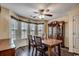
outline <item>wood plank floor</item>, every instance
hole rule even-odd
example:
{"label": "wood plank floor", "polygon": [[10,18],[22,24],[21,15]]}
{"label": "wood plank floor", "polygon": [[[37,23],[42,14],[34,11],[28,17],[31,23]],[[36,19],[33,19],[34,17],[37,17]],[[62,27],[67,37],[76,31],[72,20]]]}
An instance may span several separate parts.
{"label": "wood plank floor", "polygon": [[[26,46],[22,46],[24,47],[21,47],[17,49],[16,50],[16,56],[32,56],[32,52],[31,54],[32,50],[29,54],[28,49],[28,47]],[[77,56],[75,55],[79,56],[79,55],[68,52],[68,49],[64,48],[61,48],[61,56]],[[40,56],[39,53],[38,56]],[[53,56],[55,56],[54,54]],[[35,54],[34,55],[35,57]]]}

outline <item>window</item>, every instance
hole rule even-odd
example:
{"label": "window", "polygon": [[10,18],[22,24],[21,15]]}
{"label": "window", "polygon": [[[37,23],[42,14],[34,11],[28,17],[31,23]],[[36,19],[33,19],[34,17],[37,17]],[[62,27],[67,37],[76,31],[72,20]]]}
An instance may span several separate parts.
{"label": "window", "polygon": [[44,34],[44,25],[43,24],[39,24],[38,27],[38,35],[40,36]]}
{"label": "window", "polygon": [[15,18],[12,18],[9,23],[10,23],[10,33],[9,31],[10,34],[9,35],[12,40],[15,40],[20,38],[23,39],[27,38],[27,34],[28,30],[27,32],[28,28],[28,23],[22,22],[15,20]]}
{"label": "window", "polygon": [[28,23],[21,22],[21,39],[26,39],[27,38],[28,30]]}
{"label": "window", "polygon": [[18,21],[13,18],[12,18],[9,23],[10,23],[10,24],[9,28],[10,26],[9,30],[10,28],[10,32],[9,33],[11,34],[9,35],[12,40],[15,40],[16,38],[17,33],[16,33],[18,29]]}
{"label": "window", "polygon": [[15,43],[14,43],[17,38],[18,25],[18,21],[13,18],[12,17],[9,23],[9,38],[11,39],[10,42],[11,46],[14,46],[15,48]]}
{"label": "window", "polygon": [[30,24],[30,33],[31,35],[35,35],[35,26],[37,25],[33,24]]}
{"label": "window", "polygon": [[18,39],[16,40],[21,39],[26,39],[28,34],[33,35],[38,34],[40,36],[44,34],[44,24],[39,24],[39,25],[31,23],[27,23],[19,21],[18,21],[14,18],[13,17],[10,21],[10,30],[9,35],[12,40],[14,40]]}

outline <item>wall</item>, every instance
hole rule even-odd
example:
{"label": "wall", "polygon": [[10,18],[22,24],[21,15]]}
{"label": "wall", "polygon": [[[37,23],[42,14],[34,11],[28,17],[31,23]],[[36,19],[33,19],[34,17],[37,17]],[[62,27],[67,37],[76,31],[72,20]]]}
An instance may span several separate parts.
{"label": "wall", "polygon": [[[9,24],[9,20],[8,22],[9,18],[9,10],[4,8],[1,8],[0,19],[0,39],[9,39],[9,28],[8,30]],[[5,16],[4,17],[4,15],[5,15]]]}

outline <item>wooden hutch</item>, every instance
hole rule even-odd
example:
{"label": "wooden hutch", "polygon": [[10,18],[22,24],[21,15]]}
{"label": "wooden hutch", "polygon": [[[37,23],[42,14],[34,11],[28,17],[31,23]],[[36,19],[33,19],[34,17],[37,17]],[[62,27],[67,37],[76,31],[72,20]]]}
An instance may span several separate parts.
{"label": "wooden hutch", "polygon": [[65,30],[65,22],[63,21],[54,21],[49,24],[48,25],[48,37],[51,38],[61,40],[63,41],[61,45],[63,48],[64,46],[64,40],[65,32],[64,34]]}

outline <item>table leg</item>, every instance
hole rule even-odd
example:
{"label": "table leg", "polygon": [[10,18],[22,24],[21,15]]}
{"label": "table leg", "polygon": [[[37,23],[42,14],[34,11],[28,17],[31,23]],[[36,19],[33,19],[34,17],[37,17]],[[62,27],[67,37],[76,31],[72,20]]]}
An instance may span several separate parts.
{"label": "table leg", "polygon": [[58,55],[61,56],[61,54],[60,43],[58,46]]}
{"label": "table leg", "polygon": [[53,48],[49,47],[48,48],[48,56],[51,56],[51,49]]}

